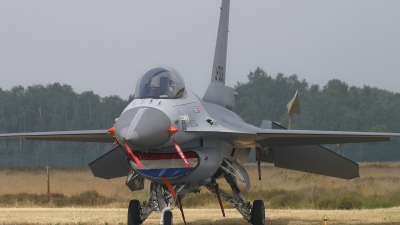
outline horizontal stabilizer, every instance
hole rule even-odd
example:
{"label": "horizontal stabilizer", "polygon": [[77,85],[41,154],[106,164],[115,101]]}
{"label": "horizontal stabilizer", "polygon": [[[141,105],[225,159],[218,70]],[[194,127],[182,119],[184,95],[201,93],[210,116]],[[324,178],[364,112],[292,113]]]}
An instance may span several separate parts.
{"label": "horizontal stabilizer", "polygon": [[346,179],[351,179],[359,177],[359,165],[356,163],[329,150],[319,145],[312,145],[308,146],[298,146],[276,147],[272,148],[267,154],[260,154],[260,160],[266,162],[274,163],[274,166],[277,167],[311,173],[328,176]]}
{"label": "horizontal stabilizer", "polygon": [[[302,146],[282,146],[270,148],[267,154],[260,154],[260,161],[272,163],[277,167],[289,169],[311,173],[328,176],[346,179],[351,179],[359,177],[359,166],[358,164],[319,145],[306,145]],[[275,122],[269,122],[263,121],[262,128],[277,129],[286,129]]]}
{"label": "horizontal stabilizer", "polygon": [[127,159],[125,155],[115,150],[112,150],[97,159],[89,164],[89,166],[94,176],[97,177],[107,179],[122,177],[126,176],[129,172],[130,168],[127,162]]}

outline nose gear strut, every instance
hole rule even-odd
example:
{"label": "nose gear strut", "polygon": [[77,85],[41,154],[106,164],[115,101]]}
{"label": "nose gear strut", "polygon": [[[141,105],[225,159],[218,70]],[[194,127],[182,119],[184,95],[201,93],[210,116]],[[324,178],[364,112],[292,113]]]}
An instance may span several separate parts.
{"label": "nose gear strut", "polygon": [[[140,205],[139,206],[138,200],[132,200],[128,212],[128,225],[138,225],[143,223],[150,215],[153,212],[161,213],[160,224],[167,225],[172,224],[172,214],[171,210],[173,209],[171,206],[174,198],[170,190],[167,186],[168,185],[152,182],[150,186],[150,195],[147,201]],[[197,185],[182,183],[171,186],[176,193],[176,197],[175,201],[178,208],[180,209],[184,223],[186,225],[186,223],[181,200],[185,194],[190,193],[197,193],[200,191]]]}

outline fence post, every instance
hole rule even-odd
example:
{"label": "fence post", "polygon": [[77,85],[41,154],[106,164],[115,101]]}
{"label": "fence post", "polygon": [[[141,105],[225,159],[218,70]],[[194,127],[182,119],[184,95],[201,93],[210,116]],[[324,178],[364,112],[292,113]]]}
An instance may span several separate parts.
{"label": "fence post", "polygon": [[49,204],[51,200],[50,193],[50,178],[49,171],[49,167],[45,167],[47,168],[47,190],[48,202]]}

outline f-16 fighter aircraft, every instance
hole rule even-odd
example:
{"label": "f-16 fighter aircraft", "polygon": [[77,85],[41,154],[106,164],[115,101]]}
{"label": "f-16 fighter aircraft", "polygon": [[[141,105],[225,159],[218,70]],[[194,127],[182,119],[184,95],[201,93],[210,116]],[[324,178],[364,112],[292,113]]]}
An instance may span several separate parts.
{"label": "f-16 fighter aircraft", "polygon": [[[152,68],[142,74],[137,82],[134,99],[123,111],[112,128],[101,130],[91,130],[0,134],[0,138],[18,138],[23,137],[29,140],[104,142],[114,143],[114,149],[89,164],[94,176],[106,179],[127,176],[126,184],[132,191],[143,190],[145,180],[151,181],[149,199],[141,205],[138,200],[130,200],[127,219],[129,225],[143,224],[152,212],[160,213],[160,224],[173,225],[173,218],[171,205],[175,202],[183,215],[181,200],[185,195],[199,192],[203,186],[216,195],[224,215],[221,198],[230,203],[249,222],[254,225],[265,224],[265,212],[263,200],[254,200],[252,204],[247,201],[237,184],[238,180],[245,183],[247,189],[251,188],[248,174],[243,166],[249,155],[251,148],[256,148],[258,161],[273,163],[277,167],[285,168],[347,179],[359,177],[359,168],[357,164],[320,146],[322,144],[389,141],[391,137],[400,137],[400,133],[376,133],[298,130],[287,130],[275,123],[265,121],[258,127],[245,123],[238,115],[231,111],[234,107],[236,94],[233,88],[225,86],[229,12],[230,0],[222,0],[218,32],[210,84],[202,99],[186,88],[182,77],[174,68],[163,66]],[[232,189],[232,196],[219,188],[218,183],[225,180]]]}

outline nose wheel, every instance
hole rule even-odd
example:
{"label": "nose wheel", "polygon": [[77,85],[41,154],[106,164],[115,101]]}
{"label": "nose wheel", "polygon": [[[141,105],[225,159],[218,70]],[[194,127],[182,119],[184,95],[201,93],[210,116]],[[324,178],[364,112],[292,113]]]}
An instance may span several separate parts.
{"label": "nose wheel", "polygon": [[172,212],[168,209],[169,210],[165,210],[163,213],[162,218],[162,222],[161,220],[160,225],[173,225],[173,216]]}

